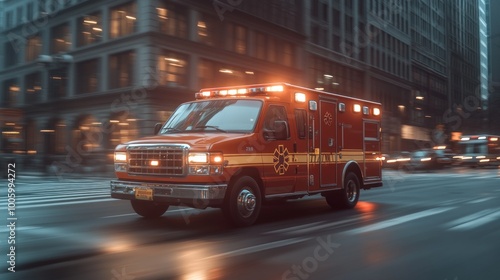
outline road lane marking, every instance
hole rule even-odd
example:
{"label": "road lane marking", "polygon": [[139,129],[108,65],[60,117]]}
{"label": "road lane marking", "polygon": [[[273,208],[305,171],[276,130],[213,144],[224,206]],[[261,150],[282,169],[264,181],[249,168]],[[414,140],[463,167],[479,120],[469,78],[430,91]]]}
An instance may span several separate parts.
{"label": "road lane marking", "polygon": [[[17,208],[21,208],[24,209],[41,207],[58,206],[66,205],[79,204],[92,203],[97,202],[118,201],[117,199],[111,198],[105,198],[101,199],[86,200],[76,201],[65,202],[53,203],[39,204],[27,205],[19,204]],[[5,210],[8,208],[6,207],[0,207],[0,210]]]}
{"label": "road lane marking", "polygon": [[311,223],[302,225],[285,228],[271,231],[266,232],[263,234],[277,234],[285,232],[285,233],[294,232],[301,229],[311,227],[315,225],[322,223],[320,222],[315,222]]}
{"label": "road lane marking", "polygon": [[230,257],[248,254],[262,251],[277,248],[286,246],[306,241],[313,238],[292,238],[290,239],[282,240],[258,245],[245,248],[239,249],[218,254],[207,257],[202,260],[217,258],[226,257],[232,256]]}
{"label": "road lane marking", "polygon": [[[25,226],[19,226],[21,227],[16,227],[16,231],[22,231],[38,229],[41,227]],[[0,228],[0,233],[10,232],[9,231],[11,230],[8,228]]]}
{"label": "road lane marking", "polygon": [[434,215],[448,211],[457,208],[455,207],[440,207],[419,212],[395,218],[389,220],[376,223],[371,225],[365,226],[355,229],[346,231],[345,233],[352,234],[356,234],[369,232],[383,229],[404,223],[414,220],[429,216]]}
{"label": "road lane marking", "polygon": [[486,198],[482,198],[467,202],[468,204],[472,204],[484,202],[490,200],[494,198],[492,197],[488,197]]}
{"label": "road lane marking", "polygon": [[[99,217],[104,219],[109,218],[115,218],[127,216],[138,215],[138,214],[134,212],[134,213],[121,214],[115,215],[114,215]],[[195,209],[189,208],[185,208],[187,209],[181,209],[169,210],[168,209],[166,213],[168,214],[169,213],[178,212],[194,210]],[[201,213],[201,210],[200,211]]]}
{"label": "road lane marking", "polygon": [[467,230],[478,227],[493,221],[497,220],[500,216],[500,208],[496,208],[492,209],[487,209],[467,216],[453,221],[446,224],[449,230]]}
{"label": "road lane marking", "polygon": [[313,225],[320,223],[320,222],[308,224],[308,225],[292,227],[280,230],[268,232],[267,233],[285,232],[285,233],[290,235],[295,234],[305,234],[313,232],[317,232],[319,230],[349,223],[357,221],[358,221],[362,218],[350,218],[352,219],[348,219],[319,225]]}

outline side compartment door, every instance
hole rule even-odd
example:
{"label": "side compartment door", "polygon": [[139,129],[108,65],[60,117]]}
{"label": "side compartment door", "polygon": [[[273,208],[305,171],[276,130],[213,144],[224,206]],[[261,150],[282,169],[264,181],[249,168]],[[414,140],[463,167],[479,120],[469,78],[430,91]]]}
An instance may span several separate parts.
{"label": "side compartment door", "polygon": [[380,155],[381,151],[380,142],[380,123],[377,121],[364,120],[363,125],[364,151],[364,161],[365,181],[376,181],[381,180],[381,162],[377,159]]}
{"label": "side compartment door", "polygon": [[330,101],[320,100],[319,123],[320,128],[319,139],[320,156],[319,160],[320,168],[320,188],[334,187],[337,186],[337,177],[336,179],[337,171],[337,145],[338,147],[337,138],[337,103]]}

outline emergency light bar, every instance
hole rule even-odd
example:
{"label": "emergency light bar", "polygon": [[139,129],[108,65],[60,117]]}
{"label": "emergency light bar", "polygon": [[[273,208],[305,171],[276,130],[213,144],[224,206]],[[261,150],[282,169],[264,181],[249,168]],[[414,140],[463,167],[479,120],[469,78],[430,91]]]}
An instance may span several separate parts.
{"label": "emergency light bar", "polygon": [[195,98],[198,99],[213,97],[235,96],[238,95],[255,95],[260,93],[269,92],[284,92],[284,85],[272,85],[270,86],[261,87],[239,88],[218,89],[208,90],[203,90],[195,94]]}

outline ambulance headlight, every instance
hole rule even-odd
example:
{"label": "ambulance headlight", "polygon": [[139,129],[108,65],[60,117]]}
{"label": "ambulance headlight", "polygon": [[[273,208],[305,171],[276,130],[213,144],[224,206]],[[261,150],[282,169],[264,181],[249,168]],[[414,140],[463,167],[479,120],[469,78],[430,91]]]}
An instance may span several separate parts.
{"label": "ambulance headlight", "polygon": [[193,163],[208,163],[208,154],[206,153],[190,153],[188,156],[188,161],[190,164]]}
{"label": "ambulance headlight", "polygon": [[189,175],[217,175],[222,174],[224,162],[223,155],[220,153],[189,153],[188,158],[188,164],[189,162],[188,170]]}
{"label": "ambulance headlight", "polygon": [[126,162],[127,160],[127,153],[125,152],[115,152],[114,157],[115,162]]}

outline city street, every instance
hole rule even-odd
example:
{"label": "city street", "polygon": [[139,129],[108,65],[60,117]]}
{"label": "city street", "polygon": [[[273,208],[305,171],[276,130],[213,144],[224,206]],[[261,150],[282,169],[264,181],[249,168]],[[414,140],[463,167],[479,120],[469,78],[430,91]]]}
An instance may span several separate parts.
{"label": "city street", "polygon": [[[384,187],[361,192],[360,201],[354,210],[331,210],[321,195],[265,206],[257,223],[253,227],[235,229],[229,226],[219,209],[195,210],[188,208],[171,207],[160,219],[143,219],[134,213],[128,201],[111,199],[109,195],[109,178],[88,176],[63,178],[23,175],[20,169],[16,183],[15,274],[9,271],[9,220],[4,218],[5,225],[0,229],[1,253],[3,257],[0,279],[269,279],[437,279],[441,280],[484,279],[500,279],[500,267],[498,263],[500,248],[500,168],[473,169],[456,167],[432,172],[408,173],[384,169]],[[0,211],[7,213],[7,192],[2,187]]]}

